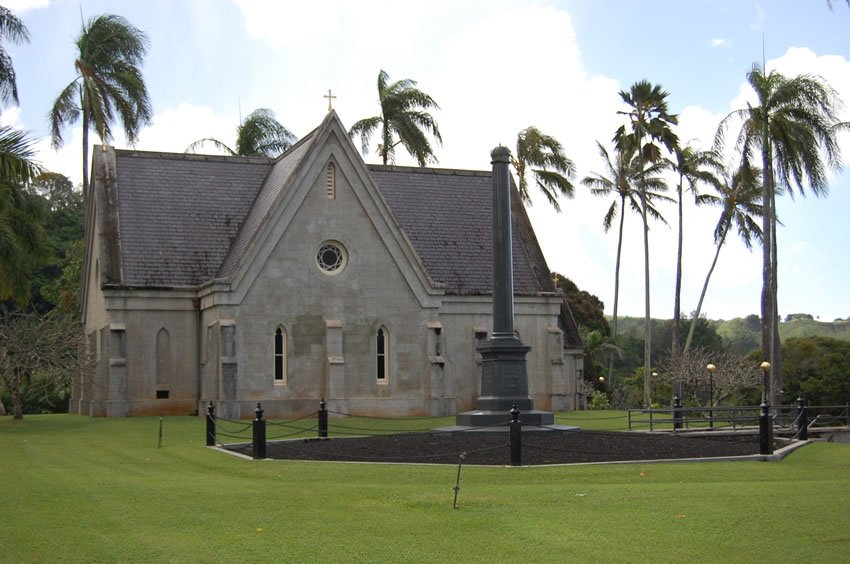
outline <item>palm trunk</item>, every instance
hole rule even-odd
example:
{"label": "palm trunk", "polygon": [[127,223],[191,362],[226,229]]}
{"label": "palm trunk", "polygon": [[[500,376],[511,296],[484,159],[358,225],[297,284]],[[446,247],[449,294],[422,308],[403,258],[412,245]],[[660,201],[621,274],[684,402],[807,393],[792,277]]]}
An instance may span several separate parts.
{"label": "palm trunk", "polygon": [[680,323],[681,301],[682,265],[683,241],[683,205],[682,203],[683,181],[681,173],[678,188],[678,239],[677,254],[676,275],[674,297],[674,308],[672,326],[672,338],[671,355],[672,365],[676,366],[678,357],[680,353],[680,337],[679,333]]}
{"label": "palm trunk", "polygon": [[644,402],[647,408],[651,405],[651,345],[652,341],[651,324],[650,299],[650,281],[649,256],[648,223],[646,213],[646,196],[644,187],[641,192],[644,241],[645,285],[645,317],[644,330],[645,338],[644,353],[645,357],[644,368]]}
{"label": "palm trunk", "polygon": [[88,160],[89,126],[89,116],[84,103],[83,104],[83,117],[82,148],[83,170],[83,178],[82,182],[84,201],[88,201],[87,198],[89,197],[88,188],[89,184],[88,179],[89,176],[88,171]]}
{"label": "palm trunk", "polygon": [[771,227],[771,299],[773,308],[771,338],[771,405],[778,405],[782,404],[781,391],[782,372],[781,351],[781,345],[779,333],[778,289],[777,227],[775,189],[771,194]]}
{"label": "palm trunk", "polygon": [[[618,237],[618,243],[615,267],[615,281],[612,325],[612,342],[616,343],[616,339],[618,330],[618,310],[619,284],[621,260],[621,253],[624,227],[625,207],[625,196],[621,196],[620,221]],[[612,352],[609,358],[608,375],[609,386],[613,386],[613,372],[614,356]]]}
{"label": "palm trunk", "polygon": [[715,255],[705,280],[698,302],[697,306],[692,319],[690,325],[683,351],[683,356],[687,354],[692,341],[698,319],[701,312],[701,308],[706,294],[710,279],[716,266],[721,248],[725,241],[726,234],[725,232],[720,241],[718,242]]}
{"label": "palm trunk", "polygon": [[[773,335],[773,328],[775,309],[772,302],[772,268],[771,264],[772,256],[772,221],[773,211],[772,206],[773,176],[768,146],[763,152],[763,188],[762,197],[763,215],[762,219],[763,241],[763,284],[761,298],[762,357],[766,360],[772,361]],[[766,388],[763,392],[763,401],[770,401],[771,395]]]}

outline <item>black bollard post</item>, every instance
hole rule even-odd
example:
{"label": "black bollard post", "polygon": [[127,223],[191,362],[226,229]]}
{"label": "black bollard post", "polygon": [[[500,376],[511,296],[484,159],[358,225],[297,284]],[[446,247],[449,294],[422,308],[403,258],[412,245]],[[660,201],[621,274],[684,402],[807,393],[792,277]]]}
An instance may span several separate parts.
{"label": "black bollard post", "polygon": [[673,425],[674,431],[678,430],[682,428],[682,406],[680,396],[675,394],[673,404]]}
{"label": "black bollard post", "polygon": [[326,409],[326,403],[323,397],[320,402],[320,409],[318,413],[318,432],[319,438],[328,438],[328,413]]}
{"label": "black bollard post", "polygon": [[519,410],[516,402],[515,401],[512,408],[510,411],[511,418],[510,425],[510,450],[511,466],[522,466],[521,435],[521,422],[519,419]]}
{"label": "black bollard post", "polygon": [[252,435],[252,453],[254,459],[266,459],[266,423],[263,417],[264,411],[258,401],[255,411],[256,418],[253,420]]}
{"label": "black bollard post", "polygon": [[212,401],[210,400],[207,410],[206,425],[206,446],[215,446],[216,442],[216,426],[215,407]]}
{"label": "black bollard post", "polygon": [[765,455],[773,454],[772,435],[772,423],[769,412],[769,406],[765,400],[761,405],[761,413],[759,417],[759,434],[760,454]]}
{"label": "black bollard post", "polygon": [[797,415],[796,419],[797,427],[796,437],[800,440],[807,440],[807,429],[808,423],[806,403],[804,395],[801,393],[797,400]]}

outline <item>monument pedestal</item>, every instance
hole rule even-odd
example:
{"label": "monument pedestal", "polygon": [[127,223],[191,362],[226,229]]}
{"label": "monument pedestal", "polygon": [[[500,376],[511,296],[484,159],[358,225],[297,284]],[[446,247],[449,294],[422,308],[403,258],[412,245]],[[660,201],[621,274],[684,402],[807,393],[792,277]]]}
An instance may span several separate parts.
{"label": "monument pedestal", "polygon": [[477,348],[482,357],[481,370],[481,394],[476,402],[474,410],[456,414],[456,425],[474,427],[508,424],[510,420],[510,410],[516,405],[520,412],[520,419],[524,425],[554,425],[554,413],[534,410],[532,398],[528,394],[528,382],[525,356],[532,348],[523,344],[514,334],[503,336],[496,335]]}

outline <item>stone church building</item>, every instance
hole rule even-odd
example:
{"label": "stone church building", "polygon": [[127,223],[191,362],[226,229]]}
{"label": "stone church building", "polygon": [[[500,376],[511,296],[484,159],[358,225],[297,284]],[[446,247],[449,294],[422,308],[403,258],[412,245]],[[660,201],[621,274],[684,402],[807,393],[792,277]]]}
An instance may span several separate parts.
{"label": "stone church building", "polygon": [[[277,159],[146,152],[97,146],[93,152],[91,195],[88,202],[82,304],[83,324],[95,362],[92,371],[74,384],[70,411],[93,416],[118,416],[201,413],[211,400],[223,417],[248,418],[259,401],[269,418],[291,418],[315,412],[322,397],[337,412],[378,416],[449,415],[472,408],[480,390],[480,357],[475,349],[492,328],[492,172],[366,165],[333,110],[319,126]],[[527,358],[529,391],[537,409],[570,410],[582,405],[582,348],[574,320],[552,279],[516,189],[512,190],[515,327],[524,343],[533,347]],[[488,148],[482,147],[482,165],[488,163]]]}

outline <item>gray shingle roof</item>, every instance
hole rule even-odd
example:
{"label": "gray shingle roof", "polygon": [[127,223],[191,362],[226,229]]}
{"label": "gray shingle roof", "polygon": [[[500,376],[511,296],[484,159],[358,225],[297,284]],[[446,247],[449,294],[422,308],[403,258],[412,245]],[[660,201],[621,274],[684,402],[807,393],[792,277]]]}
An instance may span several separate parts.
{"label": "gray shingle roof", "polygon": [[257,193],[271,166],[271,159],[155,153],[116,150],[118,219],[123,285],[133,287],[176,287],[195,286],[213,278],[220,267],[255,199]]}
{"label": "gray shingle roof", "polygon": [[[116,150],[119,239],[123,286],[168,288],[197,286],[215,278],[228,276],[234,271],[262,222],[312,146],[312,133],[278,159],[209,156]],[[448,294],[490,294],[492,283],[492,185],[490,172],[464,171],[370,165],[368,170],[423,263],[431,279],[443,285]],[[513,249],[515,293],[526,294],[554,291],[546,264],[520,201],[513,195]]]}
{"label": "gray shingle roof", "polygon": [[[490,172],[461,171],[369,165],[369,169],[380,190],[420,257],[432,279],[446,285],[446,292],[452,294],[484,294],[492,292],[492,177]],[[517,202],[513,202],[513,237],[514,291],[519,294],[530,294],[553,290],[545,262],[541,263],[542,255],[535,257],[529,251],[529,246],[537,243],[523,240],[527,218],[521,207],[517,211]]]}

